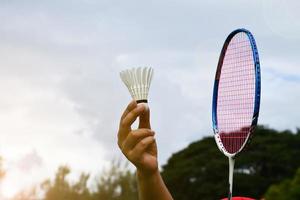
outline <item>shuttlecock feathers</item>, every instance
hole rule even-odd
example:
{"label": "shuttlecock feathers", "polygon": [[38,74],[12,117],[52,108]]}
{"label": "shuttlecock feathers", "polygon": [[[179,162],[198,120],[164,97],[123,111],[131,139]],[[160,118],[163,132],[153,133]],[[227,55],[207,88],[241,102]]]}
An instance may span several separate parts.
{"label": "shuttlecock feathers", "polygon": [[120,72],[120,76],[122,80],[127,87],[133,99],[137,101],[138,103],[141,102],[147,102],[149,90],[153,75],[153,69],[150,67],[137,67],[139,68],[134,68],[125,70]]}

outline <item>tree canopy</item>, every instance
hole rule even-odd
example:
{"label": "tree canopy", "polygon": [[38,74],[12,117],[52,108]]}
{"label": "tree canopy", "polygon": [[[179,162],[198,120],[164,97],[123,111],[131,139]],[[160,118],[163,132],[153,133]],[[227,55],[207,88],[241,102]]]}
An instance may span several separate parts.
{"label": "tree canopy", "polygon": [[[259,199],[264,195],[270,185],[274,183],[278,183],[288,177],[292,177],[300,165],[300,133],[299,128],[296,134],[289,131],[277,131],[260,125],[255,131],[255,135],[250,144],[237,158],[235,168],[233,192],[234,196],[247,196]],[[163,176],[169,189],[176,200],[216,199],[220,199],[227,196],[228,184],[228,159],[218,149],[213,137],[207,137],[191,144],[186,148],[174,154],[163,167]]]}
{"label": "tree canopy", "polygon": [[279,184],[275,184],[270,186],[265,196],[266,200],[299,200],[300,198],[300,167],[293,178],[294,179],[286,179]]}
{"label": "tree canopy", "polygon": [[41,185],[41,187],[34,188],[29,191],[23,191],[16,195],[14,199],[17,200],[30,200],[37,199],[36,189],[40,189],[44,194],[42,200],[137,200],[138,197],[137,192],[137,186],[136,182],[135,175],[128,167],[128,163],[124,163],[113,161],[109,168],[103,170],[98,178],[93,181],[95,188],[88,187],[88,182],[90,178],[90,175],[86,173],[82,173],[77,181],[71,182],[68,178],[72,170],[67,166],[60,166],[57,171],[54,180],[49,179],[45,180]]}

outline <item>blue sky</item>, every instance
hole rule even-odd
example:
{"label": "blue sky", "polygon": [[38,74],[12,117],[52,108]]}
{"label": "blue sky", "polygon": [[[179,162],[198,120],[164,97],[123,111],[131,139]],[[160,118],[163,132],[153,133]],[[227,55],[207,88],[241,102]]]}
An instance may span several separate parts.
{"label": "blue sky", "polygon": [[262,73],[262,98],[260,123],[278,129],[293,129],[300,126],[299,107],[300,91],[300,46],[299,1],[268,0],[240,1],[195,1],[191,0],[183,1],[173,0],[157,1],[82,0],[68,1],[0,1],[0,90],[2,94],[0,101],[0,153],[4,158],[7,175],[2,184],[2,193],[9,197],[19,189],[30,186],[52,175],[60,164],[68,164],[74,169],[74,178],[82,170],[90,172],[95,175],[114,157],[122,157],[116,145],[116,133],[120,114],[130,100],[130,96],[119,77],[119,71],[129,67],[150,66],[156,69],[149,97],[152,116],[152,125],[156,132],[161,164],[165,163],[167,158],[190,143],[204,136],[213,134],[211,127],[211,99],[214,75],[219,54],[225,38],[232,30],[242,27],[249,29],[255,36],[260,54]]}

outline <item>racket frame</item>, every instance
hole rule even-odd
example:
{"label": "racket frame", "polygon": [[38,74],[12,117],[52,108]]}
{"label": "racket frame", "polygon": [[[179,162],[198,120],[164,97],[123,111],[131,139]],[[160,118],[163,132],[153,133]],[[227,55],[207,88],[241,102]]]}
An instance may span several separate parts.
{"label": "racket frame", "polygon": [[[251,32],[246,29],[242,28],[232,31],[228,36],[225,41],[220,55],[218,64],[216,72],[213,91],[212,112],[212,120],[214,135],[217,145],[221,152],[225,155],[230,158],[234,158],[238,153],[242,151],[246,144],[250,141],[250,137],[252,134],[257,124],[260,106],[261,90],[261,77],[259,57],[255,40]],[[244,143],[238,151],[234,153],[229,153],[225,148],[221,140],[218,129],[217,112],[217,106],[219,82],[220,77],[223,63],[227,48],[232,38],[239,33],[245,33],[248,37],[251,45],[253,56],[254,65],[255,71],[255,93],[254,108],[250,132],[247,137]]]}
{"label": "racket frame", "polygon": [[[231,200],[232,198],[233,175],[235,160],[236,155],[243,150],[246,144],[249,143],[250,139],[257,124],[259,112],[260,105],[261,89],[261,80],[260,65],[258,53],[256,43],[254,38],[252,34],[248,30],[244,29],[238,29],[231,32],[225,41],[220,55],[216,73],[215,78],[213,93],[212,112],[212,117],[214,136],[218,147],[223,154],[228,157],[229,163],[229,188],[228,199]],[[246,139],[244,143],[237,152],[233,153],[229,153],[225,148],[221,140],[218,129],[217,110],[217,106],[219,82],[220,77],[224,59],[228,46],[232,38],[237,34],[242,32],[247,35],[251,45],[253,57],[255,72],[255,92],[254,107],[251,125],[249,132]]]}

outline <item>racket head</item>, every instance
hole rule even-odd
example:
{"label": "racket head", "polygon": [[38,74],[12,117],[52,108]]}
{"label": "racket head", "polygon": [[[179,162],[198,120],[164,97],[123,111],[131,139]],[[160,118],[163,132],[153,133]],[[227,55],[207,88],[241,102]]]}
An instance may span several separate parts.
{"label": "racket head", "polygon": [[220,150],[228,157],[233,157],[241,151],[249,140],[257,124],[259,114],[261,86],[260,63],[256,43],[254,38],[250,31],[243,29],[238,29],[229,34],[229,35],[225,41],[220,55],[215,77],[213,93],[212,114],[213,129],[215,134],[215,140]]}

